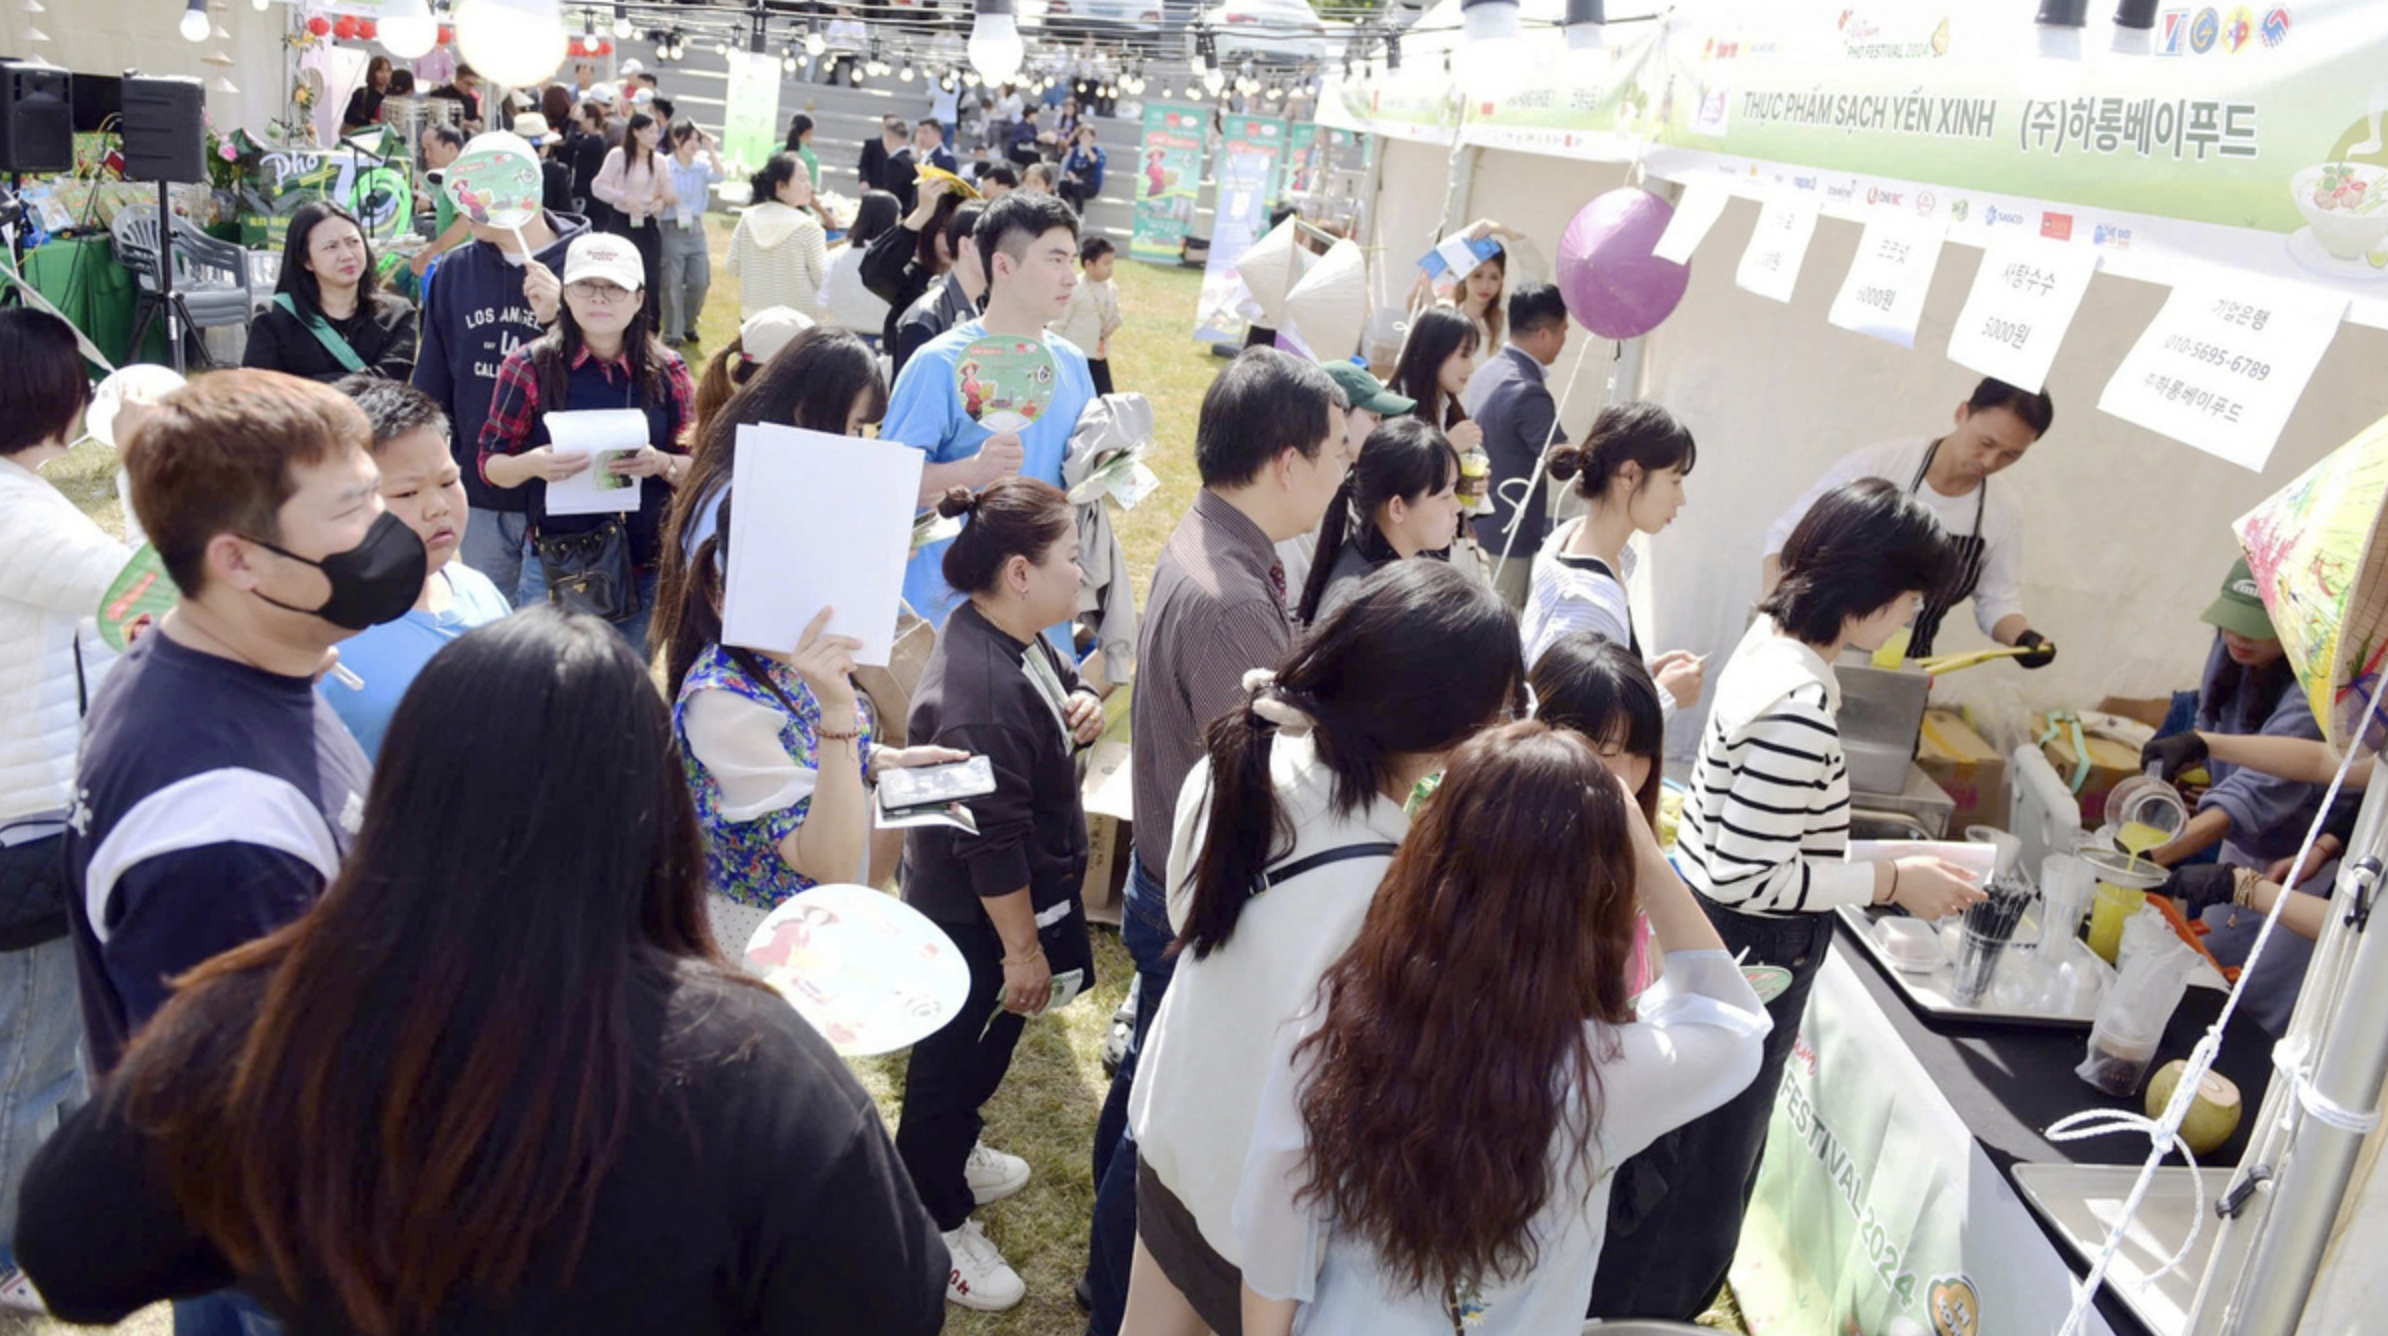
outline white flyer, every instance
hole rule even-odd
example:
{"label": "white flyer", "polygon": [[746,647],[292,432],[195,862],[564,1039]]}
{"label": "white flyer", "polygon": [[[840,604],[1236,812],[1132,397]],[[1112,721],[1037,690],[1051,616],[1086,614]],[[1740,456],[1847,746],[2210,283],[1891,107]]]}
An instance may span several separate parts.
{"label": "white flyer", "polygon": [[1686,184],[1665,230],[1652,251],[1655,257],[1678,264],[1687,264],[1733,196],[1720,181],[1698,179]]}
{"label": "white flyer", "polygon": [[645,413],[634,408],[548,412],[541,417],[557,455],[587,455],[591,466],[565,479],[546,482],[544,507],[550,515],[582,515],[632,512],[640,507],[643,479],[613,473],[608,466],[612,460],[636,453],[649,445],[649,422]]}
{"label": "white flyer", "polygon": [[1813,195],[1786,192],[1767,199],[1736,272],[1737,287],[1786,304],[1792,299],[1799,272],[1819,219],[1819,203]]}
{"label": "white flyer", "polygon": [[1911,349],[1946,232],[1941,219],[1877,219],[1868,221],[1855,258],[1828,313],[1828,323]]}
{"label": "white flyer", "polygon": [[2349,306],[2349,297],[2296,285],[2214,273],[2174,287],[2158,315],[2123,360],[2100,397],[2099,409],[2186,443],[2248,469],[2260,471]]}
{"label": "white flyer", "polygon": [[1984,253],[1971,290],[1951,332],[1947,356],[1956,363],[2030,392],[2040,392],[2099,262],[2096,248],[2034,237],[2017,237],[1991,246]]}
{"label": "white flyer", "polygon": [[883,667],[890,661],[925,454],[893,441],[843,437],[781,425],[748,425],[739,427],[732,487],[733,536],[724,593],[724,643],[780,653],[792,652],[807,624],[826,606],[834,610],[826,632],[857,638],[856,664]]}

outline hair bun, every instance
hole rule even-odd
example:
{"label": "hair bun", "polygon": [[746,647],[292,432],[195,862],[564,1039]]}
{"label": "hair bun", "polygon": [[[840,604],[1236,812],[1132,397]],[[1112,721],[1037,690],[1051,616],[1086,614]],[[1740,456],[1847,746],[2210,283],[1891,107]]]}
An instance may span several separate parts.
{"label": "hair bun", "polygon": [[948,489],[936,504],[936,511],[941,517],[956,518],[968,515],[977,507],[979,495],[966,487],[956,486]]}
{"label": "hair bun", "polygon": [[1585,452],[1582,447],[1569,443],[1563,443],[1550,449],[1546,456],[1547,471],[1554,480],[1565,482],[1573,479],[1582,471],[1585,460]]}

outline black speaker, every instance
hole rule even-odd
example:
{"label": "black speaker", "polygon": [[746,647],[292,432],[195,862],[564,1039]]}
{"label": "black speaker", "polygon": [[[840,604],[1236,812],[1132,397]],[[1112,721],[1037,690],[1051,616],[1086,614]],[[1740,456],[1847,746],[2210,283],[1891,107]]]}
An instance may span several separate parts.
{"label": "black speaker", "polygon": [[68,171],[74,167],[71,78],[67,71],[47,66],[11,63],[0,64],[0,173],[43,173]]}
{"label": "black speaker", "polygon": [[204,90],[196,78],[128,75],[123,81],[122,140],[125,179],[142,182],[195,183],[207,181],[204,147]]}

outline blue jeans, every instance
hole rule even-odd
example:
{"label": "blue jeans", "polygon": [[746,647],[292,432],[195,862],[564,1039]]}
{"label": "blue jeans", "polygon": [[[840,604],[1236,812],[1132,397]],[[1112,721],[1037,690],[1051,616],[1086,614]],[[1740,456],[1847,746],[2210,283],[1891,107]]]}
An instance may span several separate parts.
{"label": "blue jeans", "polygon": [[[637,573],[636,586],[640,599],[640,610],[624,621],[612,623],[643,659],[653,656],[647,640],[657,592],[659,575],[657,570],[651,569]],[[543,568],[535,557],[525,561],[521,578],[521,595],[517,605],[526,607],[548,601],[548,589]]]}
{"label": "blue jeans", "polygon": [[72,939],[62,938],[0,954],[0,1255],[9,1254],[22,1176],[44,1138],[88,1095],[80,1057],[82,1030]]}
{"label": "blue jeans", "polygon": [[1115,1336],[1122,1324],[1135,1239],[1135,1185],[1138,1163],[1134,1140],[1126,1127],[1128,1101],[1136,1073],[1141,1044],[1162,1003],[1177,962],[1166,953],[1175,936],[1168,919],[1164,885],[1147,874],[1141,861],[1132,856],[1123,896],[1121,937],[1137,968],[1138,1008],[1130,1043],[1098,1120],[1092,1160],[1097,1191],[1090,1233],[1086,1278],[1092,1305],[1087,1331],[1097,1336]]}
{"label": "blue jeans", "polygon": [[521,607],[528,601],[521,592],[526,569],[537,570],[536,561],[528,558],[528,515],[520,511],[495,511],[472,506],[458,556],[465,565],[488,578],[515,607]]}

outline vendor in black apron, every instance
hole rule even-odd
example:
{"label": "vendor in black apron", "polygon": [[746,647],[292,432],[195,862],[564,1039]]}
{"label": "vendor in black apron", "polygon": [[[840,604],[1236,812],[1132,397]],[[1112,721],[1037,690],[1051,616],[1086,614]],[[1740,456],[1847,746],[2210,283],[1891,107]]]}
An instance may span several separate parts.
{"label": "vendor in black apron", "polygon": [[2054,405],[2045,392],[2032,393],[1987,377],[1955,411],[1951,432],[1936,438],[1901,438],[1866,447],[1843,457],[1769,529],[1763,563],[1763,588],[1770,592],[1779,579],[1779,552],[1791,531],[1819,497],[1860,478],[1877,477],[1896,482],[1934,513],[1960,558],[1949,582],[1923,599],[1911,629],[1907,653],[1911,659],[1932,655],[1948,610],[1970,598],[1980,630],[1998,644],[2030,650],[2017,661],[2026,668],[2041,668],[2055,658],[2055,643],[2031,628],[2019,602],[2020,508],[2004,490],[1994,494],[1988,479],[2020,460],[2052,423]]}

